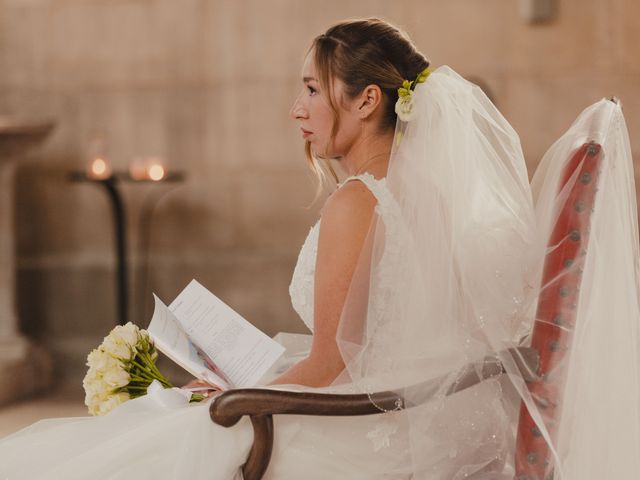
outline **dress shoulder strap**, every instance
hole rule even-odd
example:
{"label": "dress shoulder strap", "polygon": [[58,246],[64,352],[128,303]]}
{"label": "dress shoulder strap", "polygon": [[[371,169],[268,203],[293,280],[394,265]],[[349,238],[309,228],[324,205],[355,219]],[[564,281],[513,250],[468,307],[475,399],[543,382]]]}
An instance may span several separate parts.
{"label": "dress shoulder strap", "polygon": [[366,172],[361,174],[348,177],[339,184],[339,188],[346,184],[348,181],[358,180],[365,184],[374,196],[379,204],[384,204],[388,202],[388,191],[386,188],[386,180],[384,177],[380,179],[376,179],[372,174]]}

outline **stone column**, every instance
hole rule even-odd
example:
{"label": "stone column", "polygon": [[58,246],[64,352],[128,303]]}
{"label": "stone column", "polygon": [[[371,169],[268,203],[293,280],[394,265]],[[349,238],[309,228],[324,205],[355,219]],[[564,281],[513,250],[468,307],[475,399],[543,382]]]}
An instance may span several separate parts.
{"label": "stone column", "polygon": [[42,143],[53,128],[53,123],[10,117],[0,117],[0,405],[26,396],[33,392],[46,388],[51,383],[51,361],[48,355],[40,348],[36,346],[20,333],[16,309],[15,280],[15,264],[14,185],[16,164],[28,152]]}

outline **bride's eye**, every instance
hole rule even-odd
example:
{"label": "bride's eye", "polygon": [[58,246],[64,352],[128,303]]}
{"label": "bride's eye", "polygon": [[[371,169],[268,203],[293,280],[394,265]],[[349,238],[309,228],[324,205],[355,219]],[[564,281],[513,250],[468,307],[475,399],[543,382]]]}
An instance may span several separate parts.
{"label": "bride's eye", "polygon": [[317,90],[312,87],[309,85],[307,85],[307,88],[309,92],[309,95],[315,95],[313,94],[317,93]]}

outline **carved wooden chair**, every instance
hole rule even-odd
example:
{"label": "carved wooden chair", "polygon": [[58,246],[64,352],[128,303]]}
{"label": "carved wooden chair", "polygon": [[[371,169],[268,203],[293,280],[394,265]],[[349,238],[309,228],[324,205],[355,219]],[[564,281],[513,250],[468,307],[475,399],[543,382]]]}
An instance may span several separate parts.
{"label": "carved wooden chair", "polygon": [[[249,415],[254,431],[254,442],[243,468],[244,480],[260,480],[267,469],[272,451],[274,433],[272,416],[285,414],[327,416],[373,415],[382,413],[379,407],[389,410],[399,407],[408,408],[429,400],[430,394],[434,393],[448,375],[413,388],[426,393],[412,405],[392,391],[372,394],[377,405],[373,405],[367,394],[346,395],[294,392],[260,389],[239,389],[227,391],[215,398],[210,407],[210,416],[214,423],[227,427],[233,426],[245,415]],[[561,385],[549,381],[545,374],[560,362],[570,347],[570,336],[565,333],[572,326],[581,278],[577,270],[570,275],[563,277],[567,280],[556,288],[547,286],[540,296],[530,347],[516,347],[509,351],[544,415],[545,423],[553,419]],[[551,249],[545,258],[542,285],[549,285],[562,269],[570,268],[576,255],[585,250],[588,242],[589,214],[594,204],[599,165],[602,155],[601,145],[589,140],[574,152],[566,162],[558,188],[562,188],[577,170],[579,176],[558,216],[548,243],[552,245],[562,244],[562,248]],[[521,409],[518,428],[516,452],[516,478],[537,479],[547,478],[549,449],[524,405]],[[504,367],[498,359],[499,355],[467,366],[459,372],[460,381],[447,394],[454,394],[487,379],[504,373]]]}

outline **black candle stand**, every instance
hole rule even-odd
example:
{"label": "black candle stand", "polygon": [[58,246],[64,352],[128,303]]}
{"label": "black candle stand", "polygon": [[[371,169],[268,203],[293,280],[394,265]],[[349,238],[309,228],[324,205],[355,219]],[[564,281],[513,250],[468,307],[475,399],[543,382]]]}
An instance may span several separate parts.
{"label": "black candle stand", "polygon": [[136,179],[126,172],[115,172],[107,177],[99,178],[82,171],[75,171],[70,174],[70,180],[74,182],[86,182],[101,185],[108,194],[113,214],[117,264],[116,275],[116,287],[118,314],[118,324],[123,325],[128,322],[128,273],[126,253],[126,214],[125,207],[119,187],[120,183],[147,184],[153,184],[174,183],[183,181],[185,177],[183,172],[170,172],[161,179],[155,180],[148,178]]}

